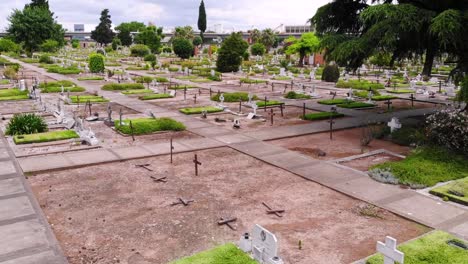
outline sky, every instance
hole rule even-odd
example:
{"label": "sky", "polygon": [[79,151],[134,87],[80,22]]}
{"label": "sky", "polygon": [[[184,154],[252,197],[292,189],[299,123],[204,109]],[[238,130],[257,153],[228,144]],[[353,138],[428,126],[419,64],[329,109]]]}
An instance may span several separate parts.
{"label": "sky", "polygon": [[[111,19],[115,27],[122,22],[137,21],[146,23],[151,22],[158,26],[163,26],[166,31],[178,26],[190,25],[196,29],[200,0],[78,0],[74,1],[66,0],[49,0],[49,4],[57,19],[67,30],[73,31],[73,24],[85,24],[85,31],[91,31],[99,22],[100,12],[107,7],[110,11]],[[231,0],[205,0],[208,29],[212,29],[217,24],[222,24],[225,31],[247,30],[253,28],[276,28],[282,24],[287,25],[305,25],[308,19],[314,15],[317,8],[329,2],[329,0]],[[7,18],[15,8],[22,9],[29,0],[0,0],[0,32],[4,31],[8,24]]]}

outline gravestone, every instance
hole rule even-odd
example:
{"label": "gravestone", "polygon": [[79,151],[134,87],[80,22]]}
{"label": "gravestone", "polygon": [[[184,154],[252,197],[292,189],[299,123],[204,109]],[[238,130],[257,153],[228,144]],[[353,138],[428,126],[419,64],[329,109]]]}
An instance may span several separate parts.
{"label": "gravestone", "polygon": [[379,241],[377,243],[377,251],[382,254],[383,254],[384,258],[384,264],[395,264],[395,262],[402,264],[404,263],[404,253],[403,253],[396,248],[397,242],[394,238],[387,236],[385,240],[385,244]]}
{"label": "gravestone", "polygon": [[253,119],[255,118],[257,114],[257,110],[258,108],[257,104],[253,103],[252,106],[253,112],[249,113],[247,117],[247,119]]}
{"label": "gravestone", "polygon": [[175,90],[171,90],[169,94],[173,97],[177,96],[176,95],[176,91]]}
{"label": "gravestone", "polygon": [[246,104],[251,105],[252,105],[253,94],[252,93],[248,93],[248,103]]}
{"label": "gravestone", "polygon": [[322,97],[316,92],[316,85],[314,85],[316,84],[312,85],[311,92],[310,91],[309,95],[314,98],[318,98]]}
{"label": "gravestone", "polygon": [[26,89],[25,80],[23,79],[19,81],[19,90],[21,91],[25,91]]}
{"label": "gravestone", "polygon": [[394,117],[393,117],[391,121],[386,124],[389,126],[392,133],[397,130],[401,128],[402,126],[402,125],[399,120],[398,118]]}
{"label": "gravestone", "polygon": [[212,69],[210,73],[212,77],[215,77],[215,71]]}
{"label": "gravestone", "polygon": [[257,224],[253,229],[251,235],[247,233],[242,236],[239,243],[239,248],[253,257],[253,259],[257,261],[262,264],[280,264],[284,263],[281,258],[278,257],[278,241],[275,235],[266,229],[261,226]]}
{"label": "gravestone", "polygon": [[348,93],[348,97],[345,99],[352,101],[354,101],[354,93],[352,88],[350,88]]}
{"label": "gravestone", "polygon": [[373,104],[374,104],[372,100],[372,98],[374,94],[372,90],[371,89],[368,93],[368,99],[366,103]]}
{"label": "gravestone", "polygon": [[316,71],[317,70],[315,66],[312,71],[310,73],[310,78],[311,80],[315,80],[316,72]]}
{"label": "gravestone", "polygon": [[283,77],[286,76],[286,69],[284,68],[280,68],[280,72],[279,75]]}

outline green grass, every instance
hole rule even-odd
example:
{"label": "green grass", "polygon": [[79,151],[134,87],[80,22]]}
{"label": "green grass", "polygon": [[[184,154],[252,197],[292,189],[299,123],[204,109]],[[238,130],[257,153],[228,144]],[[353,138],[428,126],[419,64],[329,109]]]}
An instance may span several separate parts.
{"label": "green grass", "polygon": [[70,67],[64,68],[57,65],[46,66],[47,72],[54,73],[56,73],[65,75],[74,74],[78,74],[82,71],[81,70],[75,67]]}
{"label": "green grass", "polygon": [[255,84],[266,83],[269,81],[265,80],[259,80],[247,78],[241,78],[240,81],[242,83],[251,84]]}
{"label": "green grass", "polygon": [[176,79],[181,80],[193,80],[199,78],[199,77],[194,75],[190,75],[188,76],[182,76],[176,77]]}
{"label": "green grass", "polygon": [[132,132],[130,125],[130,121],[132,122],[133,130],[134,135],[139,135],[150,134],[155,132],[168,131],[181,131],[185,130],[185,126],[181,123],[173,119],[169,118],[140,118],[138,119],[134,119],[130,120],[130,119],[123,120],[124,124],[120,125],[119,119],[115,121],[115,126],[116,130],[124,134],[130,135]]}
{"label": "green grass", "polygon": [[199,79],[194,79],[190,80],[191,82],[198,83],[207,83],[212,82],[212,80],[205,78],[197,78]]}
{"label": "green grass", "polygon": [[293,91],[288,92],[285,96],[284,94],[284,98],[291,99],[310,99],[311,97],[311,96],[303,94],[297,93]]}
{"label": "green grass", "polygon": [[384,89],[384,85],[380,83],[372,83],[366,80],[360,80],[362,81],[356,80],[350,80],[346,82],[346,81],[341,80],[337,82],[336,87],[339,88],[351,88],[359,90],[368,90],[370,87],[373,91],[374,90]]}
{"label": "green grass", "polygon": [[388,162],[374,166],[370,169],[378,168],[383,169],[389,169],[395,177],[399,180],[400,184],[408,185],[415,184],[426,186],[428,187],[433,186],[440,182],[444,182],[468,177],[468,169],[466,156],[456,154],[439,147],[431,147],[427,146],[416,149],[404,160],[393,162]]}
{"label": "green grass", "polygon": [[272,79],[276,80],[291,80],[291,78],[286,76],[277,76]]}
{"label": "green grass", "polygon": [[0,97],[0,101],[10,101],[21,100],[25,100],[29,99],[29,97],[26,93],[26,95],[20,95],[12,96]]}
{"label": "green grass", "polygon": [[184,90],[185,88],[190,89],[198,88],[198,86],[194,85],[176,85],[178,86],[173,86],[170,88],[168,89],[175,90]]}
{"label": "green grass", "polygon": [[[436,231],[417,239],[399,246],[397,248],[405,254],[405,264],[466,264],[468,259],[468,250],[461,249],[447,244],[447,241],[454,239],[467,245],[467,241],[462,241],[447,233],[440,231]],[[383,264],[383,257],[381,254],[377,254],[368,259],[366,263],[369,264]]]}
{"label": "green grass", "polygon": [[143,94],[152,94],[153,92],[153,90],[147,89],[141,89],[137,90],[131,90],[123,91],[122,94],[126,95]]}
{"label": "green grass", "polygon": [[18,89],[0,89],[0,97],[8,97],[15,96],[28,95],[28,91],[21,91]]}
{"label": "green grass", "polygon": [[141,71],[148,70],[148,68],[146,67],[141,67],[129,66],[131,67],[127,67],[126,70],[131,71]]}
{"label": "green grass", "polygon": [[7,80],[3,79],[5,80],[0,80],[0,85],[3,85],[11,83],[9,82],[11,81]]}
{"label": "green grass", "polygon": [[335,118],[344,117],[344,114],[340,113],[332,112],[322,112],[318,113],[310,113],[305,115],[305,117],[301,117],[302,119],[312,121],[317,120],[321,120],[328,119],[332,116]]}
{"label": "green grass", "polygon": [[107,84],[103,86],[102,85],[102,90],[110,91],[114,91],[133,90],[141,90],[145,89],[144,85],[143,84],[135,83],[122,83],[120,84],[114,83],[110,84]]}
{"label": "green grass", "polygon": [[318,101],[319,104],[330,105],[335,105],[347,103],[350,100],[344,99],[330,99],[328,100],[322,100]]}
{"label": "green grass", "polygon": [[[462,204],[466,206],[468,206],[468,177],[466,177],[466,178],[454,181],[450,183],[440,187],[435,188],[430,191],[431,194],[444,198],[446,197],[451,201]],[[455,195],[455,193],[459,194],[457,193],[463,194],[463,198],[462,196]]]}
{"label": "green grass", "polygon": [[224,245],[196,254],[192,256],[171,262],[170,264],[258,264],[258,262],[250,258],[249,256],[239,249],[232,243],[229,243]]}
{"label": "green grass", "polygon": [[[224,98],[224,102],[239,102],[242,100],[243,102],[247,102],[248,100],[248,93],[242,92],[235,92],[231,93],[225,93],[223,94]],[[219,100],[220,94],[216,94],[211,97],[211,100],[219,102]],[[258,97],[254,95],[252,99],[257,101]]]}
{"label": "green grass", "polygon": [[360,108],[365,108],[376,107],[374,106],[376,105],[367,103],[361,102],[347,102],[343,104],[339,104],[336,106],[343,108],[351,109]]}
{"label": "green grass", "polygon": [[398,97],[389,95],[382,95],[378,96],[374,96],[373,95],[372,100],[377,101],[385,101],[395,99],[399,98]]}
{"label": "green grass", "polygon": [[62,86],[67,87],[78,86],[75,83],[67,80],[62,80],[60,81],[56,81],[44,83],[40,83],[39,88],[43,88],[54,87],[60,87]]}
{"label": "green grass", "polygon": [[[59,93],[63,90],[62,89],[61,87],[46,87],[41,89],[41,92],[46,93]],[[64,92],[70,91],[71,92],[82,92],[86,91],[86,89],[82,87],[65,87],[64,85]]]}
{"label": "green grass", "polygon": [[389,89],[387,90],[386,91],[386,92],[396,94],[402,94],[415,93],[415,91],[414,90],[406,89],[399,89],[393,90]]}
{"label": "green grass", "polygon": [[41,133],[26,135],[21,135],[12,137],[16,145],[17,144],[27,144],[38,143],[55,141],[62,140],[77,138],[79,138],[78,134],[75,131],[71,130],[64,130],[62,131],[56,131]]}
{"label": "green grass", "polygon": [[90,95],[86,95],[84,96],[70,96],[70,99],[72,103],[78,103],[78,98],[79,100],[79,102],[84,104],[85,103],[89,101],[92,103],[100,103],[109,102],[109,100],[101,96]]}
{"label": "green grass", "polygon": [[77,80],[82,81],[97,81],[104,80],[104,77],[97,76],[93,76],[91,77],[81,77],[77,78]]}
{"label": "green grass", "polygon": [[[278,106],[282,104],[285,104],[279,101],[273,100],[271,101],[267,101],[266,104],[267,108],[269,106]],[[265,107],[265,101],[260,101],[256,102],[257,106],[260,107]]]}
{"label": "green grass", "polygon": [[140,76],[135,78],[135,82],[140,83],[150,83],[154,80],[155,80],[160,83],[166,83],[170,81],[167,78],[163,77],[158,77],[144,76]]}
{"label": "green grass", "polygon": [[203,111],[207,111],[207,113],[212,113],[221,112],[224,110],[222,109],[217,107],[211,106],[206,106],[204,107],[199,107],[185,108],[179,109],[180,112],[187,115],[197,114],[201,114]]}
{"label": "green grass", "polygon": [[163,99],[172,98],[174,97],[169,94],[148,94],[150,95],[145,95],[138,98],[141,100],[146,100]]}

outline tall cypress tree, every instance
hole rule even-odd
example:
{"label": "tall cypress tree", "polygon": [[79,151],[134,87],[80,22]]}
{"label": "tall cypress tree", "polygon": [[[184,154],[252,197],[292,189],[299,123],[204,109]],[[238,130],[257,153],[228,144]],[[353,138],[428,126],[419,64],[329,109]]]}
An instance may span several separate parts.
{"label": "tall cypress tree", "polygon": [[107,44],[111,43],[115,35],[111,28],[112,24],[111,17],[109,14],[109,10],[108,9],[104,9],[101,13],[100,22],[96,28],[91,33],[91,38],[97,42],[101,44],[107,45]]}
{"label": "tall cypress tree", "polygon": [[200,31],[200,35],[203,41],[204,37],[204,32],[206,31],[207,25],[206,12],[205,8],[204,1],[202,0],[199,7],[198,27],[198,28]]}

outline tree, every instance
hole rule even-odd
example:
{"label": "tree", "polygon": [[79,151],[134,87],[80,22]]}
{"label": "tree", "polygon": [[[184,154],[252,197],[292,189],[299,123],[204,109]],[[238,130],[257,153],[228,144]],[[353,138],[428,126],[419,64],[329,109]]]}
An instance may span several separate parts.
{"label": "tree", "polygon": [[183,59],[187,59],[191,57],[193,53],[194,48],[192,42],[189,40],[184,38],[178,37],[179,38],[175,38],[172,42],[173,48],[174,53],[178,56]]}
{"label": "tree", "polygon": [[263,56],[265,54],[266,50],[265,46],[261,43],[254,43],[250,48],[251,54],[255,56]]}
{"label": "tree", "polygon": [[256,43],[261,41],[262,35],[261,31],[257,29],[254,29],[250,31],[250,38],[253,43]]}
{"label": "tree", "polygon": [[26,4],[25,7],[25,8],[32,7],[30,8],[35,7],[40,7],[44,8],[49,9],[49,5],[48,0],[32,0],[30,4]]}
{"label": "tree", "polygon": [[202,44],[203,42],[202,37],[198,36],[196,36],[193,40],[193,42],[192,42],[194,46],[198,46]]}
{"label": "tree", "polygon": [[112,42],[113,39],[115,35],[111,28],[112,26],[111,16],[109,15],[109,11],[108,9],[104,9],[101,13],[100,22],[95,29],[96,30],[91,31],[91,38],[101,45],[106,45]]}
{"label": "tree", "polygon": [[271,29],[266,29],[262,31],[261,36],[260,42],[266,47],[267,51],[275,44],[276,40],[276,33]]}
{"label": "tree", "polygon": [[143,57],[149,54],[150,54],[150,50],[146,45],[142,44],[135,44],[137,45],[133,45],[130,49],[131,53],[132,56],[139,57]]}
{"label": "tree", "polygon": [[465,107],[463,110],[468,112],[468,76],[465,76],[464,80],[462,80],[460,88],[460,90],[457,95],[456,100],[461,103],[465,103]]}
{"label": "tree", "polygon": [[0,41],[0,53],[3,52],[17,52],[21,49],[20,48],[16,43],[9,39],[5,38],[1,38]]}
{"label": "tree", "polygon": [[310,54],[319,50],[320,46],[320,41],[317,36],[313,33],[304,33],[299,40],[292,38],[287,39],[286,42],[290,44],[287,48],[286,50],[286,54],[294,54],[299,53],[300,58],[299,61],[299,66],[303,67],[304,63],[304,60],[305,56]]}
{"label": "tree", "polygon": [[31,53],[38,50],[40,45],[46,40],[49,39],[57,41],[60,47],[64,45],[64,30],[61,25],[56,22],[53,17],[54,14],[47,8],[43,6],[30,5],[29,7],[28,5],[22,10],[14,9],[12,14],[7,18],[10,24],[7,30],[8,38],[17,43],[22,43],[25,50],[29,53]]}
{"label": "tree", "polygon": [[198,27],[198,28],[200,31],[200,36],[202,39],[203,41],[204,37],[204,34],[207,28],[207,23],[206,12],[205,8],[204,1],[202,0],[199,7]]}
{"label": "tree", "polygon": [[104,72],[105,66],[105,59],[103,55],[96,53],[89,55],[89,68],[92,73],[100,73]]}
{"label": "tree", "polygon": [[243,54],[247,51],[248,47],[249,46],[247,42],[243,40],[241,33],[233,33],[227,38],[226,38],[218,52],[218,57],[216,65],[219,72],[231,72],[238,71],[239,67],[242,62],[242,58]]}
{"label": "tree", "polygon": [[40,50],[44,52],[56,52],[59,48],[59,44],[58,42],[54,40],[49,39],[40,45]]}
{"label": "tree", "polygon": [[195,36],[194,35],[193,28],[190,26],[185,26],[183,27],[176,27],[174,31],[174,34],[173,39],[179,38],[183,38],[191,40],[193,40]]}
{"label": "tree", "polygon": [[139,44],[143,44],[149,47],[152,53],[159,53],[160,51],[161,44],[161,40],[163,37],[162,28],[157,28],[154,26],[149,26],[141,32],[135,36],[135,42]]}
{"label": "tree", "polygon": [[370,63],[379,67],[391,66],[392,55],[390,53],[382,51],[379,51],[371,57],[370,57],[369,61]]}
{"label": "tree", "polygon": [[121,40],[119,38],[115,37],[112,41],[112,48],[113,50],[117,50],[119,46],[123,45],[122,44]]}
{"label": "tree", "polygon": [[133,21],[132,22],[128,22],[122,23],[114,29],[117,31],[117,38],[119,38],[124,46],[129,46],[133,44],[131,33],[132,32],[140,32],[144,31],[146,27],[144,23]]}

